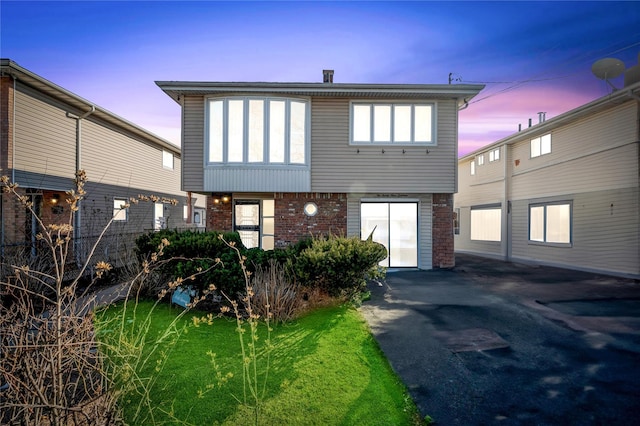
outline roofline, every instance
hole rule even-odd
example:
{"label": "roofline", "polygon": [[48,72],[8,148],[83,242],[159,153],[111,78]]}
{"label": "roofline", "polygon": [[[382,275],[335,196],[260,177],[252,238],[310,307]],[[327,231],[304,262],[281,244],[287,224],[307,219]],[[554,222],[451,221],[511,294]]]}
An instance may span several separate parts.
{"label": "roofline", "polygon": [[467,102],[481,91],[486,86],[479,84],[366,84],[342,83],[296,83],[258,82],[214,82],[192,81],[156,81],[155,83],[169,96],[177,102],[179,95],[197,94],[248,93],[268,93],[315,96],[320,95],[324,96],[367,95],[387,96],[410,95],[414,96],[425,95],[433,95],[458,99],[462,99]]}
{"label": "roofline", "polygon": [[481,153],[503,145],[509,145],[543,132],[560,126],[573,120],[581,118],[593,112],[598,112],[606,109],[609,105],[614,106],[620,105],[621,99],[623,102],[635,100],[640,102],[640,83],[636,83],[631,85],[566,112],[540,123],[539,123],[475,150],[458,159],[459,163],[473,158]]}
{"label": "roofline", "polygon": [[95,116],[122,129],[148,140],[181,156],[181,148],[174,144],[125,119],[89,101],[38,75],[19,65],[11,59],[0,58],[0,75],[4,76],[6,75],[33,87],[62,102],[73,107],[80,111],[85,112],[95,109],[91,116]]}

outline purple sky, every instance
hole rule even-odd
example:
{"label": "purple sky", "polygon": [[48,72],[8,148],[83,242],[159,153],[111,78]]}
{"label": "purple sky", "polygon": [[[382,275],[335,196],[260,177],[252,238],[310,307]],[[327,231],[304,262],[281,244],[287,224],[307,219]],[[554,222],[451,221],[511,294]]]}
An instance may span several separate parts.
{"label": "purple sky", "polygon": [[[640,50],[640,2],[419,2],[172,2],[168,1],[60,2],[0,1],[0,57],[12,59],[25,68],[178,145],[180,141],[180,108],[153,83],[158,80],[321,82],[323,68],[335,69],[335,83],[400,83],[447,84],[449,73],[453,73],[454,82],[487,84],[485,88],[460,115],[459,139],[461,155],[514,133],[520,122],[525,128],[530,117],[536,124],[539,111],[546,111],[548,119],[611,92],[610,86],[591,75],[591,64],[600,58],[617,57],[628,67],[637,63]],[[621,77],[612,82],[620,88]]]}

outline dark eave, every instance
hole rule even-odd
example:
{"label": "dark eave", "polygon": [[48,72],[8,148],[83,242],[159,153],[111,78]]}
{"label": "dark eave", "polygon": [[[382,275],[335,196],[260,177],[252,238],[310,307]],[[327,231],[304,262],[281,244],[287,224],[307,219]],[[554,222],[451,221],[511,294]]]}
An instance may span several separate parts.
{"label": "dark eave", "polygon": [[479,93],[486,86],[473,84],[436,85],[418,84],[358,84],[336,83],[281,83],[259,82],[205,82],[183,81],[156,81],[157,85],[169,96],[179,103],[179,96],[196,95],[208,96],[233,95],[250,95],[260,94],[327,97],[369,98],[390,99],[457,99],[461,105],[468,101]]}

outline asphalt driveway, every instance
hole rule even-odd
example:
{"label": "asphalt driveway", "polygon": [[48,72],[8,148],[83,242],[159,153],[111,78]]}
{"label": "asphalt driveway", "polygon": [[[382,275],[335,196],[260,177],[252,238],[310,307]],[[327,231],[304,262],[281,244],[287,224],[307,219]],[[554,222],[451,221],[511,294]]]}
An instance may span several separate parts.
{"label": "asphalt driveway", "polygon": [[637,281],[547,267],[538,267],[490,260],[468,255],[457,255],[454,270],[391,272],[383,285],[370,284],[372,299],[363,305],[362,310],[373,332],[395,371],[400,375],[423,415],[429,415],[440,425],[640,425],[640,285]]}

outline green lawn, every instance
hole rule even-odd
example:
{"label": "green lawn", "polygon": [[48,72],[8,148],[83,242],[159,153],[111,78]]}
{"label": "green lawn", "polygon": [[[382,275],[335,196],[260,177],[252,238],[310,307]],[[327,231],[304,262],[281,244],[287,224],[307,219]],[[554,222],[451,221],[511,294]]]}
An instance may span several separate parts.
{"label": "green lawn", "polygon": [[[357,310],[344,306],[319,309],[292,323],[275,326],[271,335],[272,349],[265,397],[260,416],[260,425],[405,425],[422,424],[417,411],[404,386],[392,370],[370,333],[365,322]],[[178,328],[184,330],[173,348],[150,393],[152,406],[160,408],[154,414],[154,423],[176,423],[176,418],[195,425],[227,424],[232,425],[253,424],[251,410],[237,401],[243,396],[242,360],[235,320],[218,318],[210,325],[193,326],[191,318],[197,314],[189,313],[178,322]],[[151,325],[146,340],[150,342],[169,325],[181,310],[158,304],[151,316]],[[137,319],[146,316],[152,308],[151,302],[142,302],[138,308]],[[126,414],[131,419],[135,398],[124,402],[123,407]],[[227,382],[220,386],[215,372],[234,374]],[[140,375],[144,377],[152,375],[157,364],[153,361]],[[267,336],[266,329],[263,325],[259,330],[259,349]],[[123,309],[121,304],[107,312],[110,317],[118,314]],[[216,354],[217,371],[212,365],[208,352]],[[258,371],[265,372],[265,358],[261,356]],[[127,314],[127,328],[132,324],[132,314]],[[103,335],[114,333],[112,323]]]}

